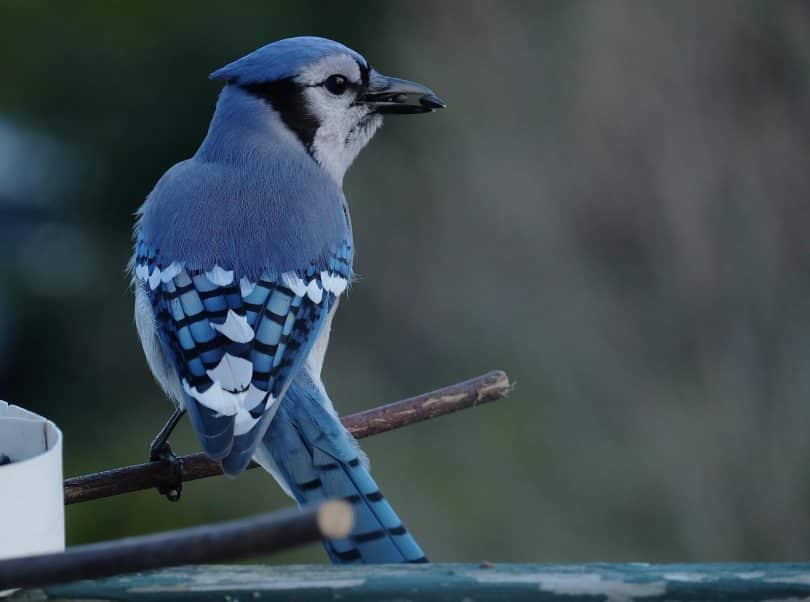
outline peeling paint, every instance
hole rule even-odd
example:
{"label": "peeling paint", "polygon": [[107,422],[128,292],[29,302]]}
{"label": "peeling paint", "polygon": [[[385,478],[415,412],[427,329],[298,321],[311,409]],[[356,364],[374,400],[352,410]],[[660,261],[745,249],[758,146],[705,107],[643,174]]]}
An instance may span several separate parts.
{"label": "peeling paint", "polygon": [[45,589],[46,598],[36,590],[18,592],[8,602],[100,602],[107,601],[128,602],[256,602],[281,598],[307,600],[341,599],[346,602],[357,599],[387,602],[456,600],[466,602],[493,602],[503,600],[515,602],[590,600],[604,602],[655,602],[684,600],[747,600],[751,602],[810,602],[810,564],[667,564],[600,564],[582,565],[486,564],[455,564],[336,566],[313,565],[263,566],[250,565],[181,567],[95,581],[84,581]]}
{"label": "peeling paint", "polygon": [[666,591],[666,581],[658,581],[641,583],[607,579],[600,575],[588,574],[561,574],[543,576],[540,585],[540,590],[563,595],[604,595],[607,602],[630,602],[638,597],[646,597],[663,595]]}
{"label": "peeling paint", "polygon": [[[278,580],[270,581],[239,583],[231,583],[226,586],[221,584],[201,585],[195,585],[184,583],[173,585],[160,585],[130,588],[126,592],[134,594],[146,594],[188,592],[211,592],[220,591],[225,587],[230,591],[246,591],[259,589],[267,591],[290,590],[320,588],[337,589],[360,586],[365,583],[365,579],[299,580],[292,579],[284,580]],[[225,602],[238,602],[238,599],[225,596]],[[259,597],[258,592],[252,591],[253,597]]]}
{"label": "peeling paint", "polygon": [[762,580],[769,583],[778,583],[800,585],[810,585],[810,572],[808,573],[793,574],[786,576],[763,578]]}
{"label": "peeling paint", "polygon": [[737,572],[732,575],[737,578],[746,580],[751,579],[763,579],[767,574],[763,571],[750,571],[748,572]]}
{"label": "peeling paint", "polygon": [[703,582],[712,580],[711,576],[697,573],[664,573],[663,578],[670,581],[691,582]]}
{"label": "peeling paint", "polygon": [[606,578],[601,575],[592,573],[551,573],[539,572],[532,574],[514,574],[497,571],[475,573],[470,575],[480,583],[497,584],[536,583],[541,591],[545,591],[561,595],[584,595],[605,596],[607,602],[628,602],[637,597],[654,596],[663,595],[666,591],[666,582],[662,580],[647,582],[632,582]]}
{"label": "peeling paint", "polygon": [[[214,570],[207,572],[189,571],[185,573],[176,570],[170,575],[178,583],[146,585],[127,588],[127,593],[138,594],[146,594],[181,592],[250,591],[253,597],[259,597],[261,591],[291,590],[309,588],[320,588],[337,589],[360,586],[365,583],[365,579],[356,577],[340,578],[331,573],[315,570],[308,571],[307,574],[295,574],[301,571],[290,571],[289,575],[279,574],[270,579],[265,571],[257,570],[233,570],[229,572]],[[239,602],[235,598],[226,595],[225,602]],[[219,569],[227,567],[211,567]]]}

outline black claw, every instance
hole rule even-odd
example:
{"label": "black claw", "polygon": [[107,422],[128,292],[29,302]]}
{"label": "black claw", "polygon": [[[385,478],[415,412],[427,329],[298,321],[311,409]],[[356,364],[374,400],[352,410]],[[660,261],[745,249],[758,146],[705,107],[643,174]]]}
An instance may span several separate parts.
{"label": "black claw", "polygon": [[166,465],[157,478],[157,488],[159,493],[164,496],[170,501],[174,502],[179,501],[182,493],[182,474],[183,464],[182,460],[175,455],[167,441],[156,446],[150,447],[150,461],[155,462],[162,462]]}

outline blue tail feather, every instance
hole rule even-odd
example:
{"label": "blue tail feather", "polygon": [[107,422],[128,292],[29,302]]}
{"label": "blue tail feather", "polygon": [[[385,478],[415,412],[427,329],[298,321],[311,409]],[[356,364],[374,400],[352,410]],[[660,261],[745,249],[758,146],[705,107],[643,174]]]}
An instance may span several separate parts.
{"label": "blue tail feather", "polygon": [[200,440],[207,455],[215,460],[220,460],[228,455],[231,451],[233,439],[233,419],[228,416],[220,416],[215,412],[199,404],[192,398],[186,395],[186,408],[194,403],[194,411],[188,412]]}
{"label": "blue tail feather", "polygon": [[256,459],[283,481],[300,504],[307,504],[330,498],[341,498],[351,503],[355,512],[355,523],[349,538],[324,541],[324,547],[334,563],[383,563],[426,562],[425,555],[377,486],[355,441],[325,404],[321,391],[304,373],[297,378],[288,391],[257,452]]}

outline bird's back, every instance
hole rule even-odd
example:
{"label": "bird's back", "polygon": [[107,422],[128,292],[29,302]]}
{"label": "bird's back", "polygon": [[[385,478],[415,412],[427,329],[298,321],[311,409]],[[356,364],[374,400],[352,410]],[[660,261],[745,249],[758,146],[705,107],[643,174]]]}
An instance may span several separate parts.
{"label": "bird's back", "polygon": [[[200,150],[190,159],[177,164],[165,173],[140,209],[134,265],[139,302],[137,311],[150,313],[137,319],[144,347],[162,356],[150,359],[150,365],[170,368],[155,373],[172,396],[185,404],[205,450],[233,475],[245,467],[291,381],[303,363],[331,307],[351,279],[352,248],[351,229],[342,191],[297,143],[256,134],[254,125],[242,137],[237,123],[219,135],[214,124]],[[180,378],[173,379],[172,366]]]}
{"label": "bird's back", "polygon": [[235,162],[207,162],[196,156],[171,167],[158,182],[141,209],[137,234],[157,250],[161,258],[183,262],[192,269],[211,270],[214,264],[228,266],[241,276],[256,279],[268,268],[283,273],[326,258],[332,247],[351,241],[351,229],[342,191],[315,164],[309,156],[275,152],[262,152]]}

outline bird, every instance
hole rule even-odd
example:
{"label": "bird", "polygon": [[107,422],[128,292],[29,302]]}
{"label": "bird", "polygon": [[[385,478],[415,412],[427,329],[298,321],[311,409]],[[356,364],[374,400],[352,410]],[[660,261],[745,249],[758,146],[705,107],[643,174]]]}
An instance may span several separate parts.
{"label": "bird", "polygon": [[133,277],[135,325],[151,372],[174,405],[173,415],[151,443],[150,459],[172,461],[176,478],[159,488],[171,501],[180,498],[179,466],[168,440],[177,422],[187,413],[205,453],[220,464],[224,473],[234,478],[254,460],[275,478],[285,492],[302,506],[328,498],[342,498],[354,505],[355,525],[347,538],[322,542],[333,563],[427,562],[425,555],[370,475],[368,459],[341,423],[321,377],[333,316],[353,277],[354,241],[343,181],[346,171],[382,124],[385,115],[430,113],[446,104],[427,86],[378,73],[361,54],[334,40],[303,35],[272,42],[212,72],[209,78],[223,83],[208,130],[196,154],[165,171],[136,213],[133,255],[129,265]]}

